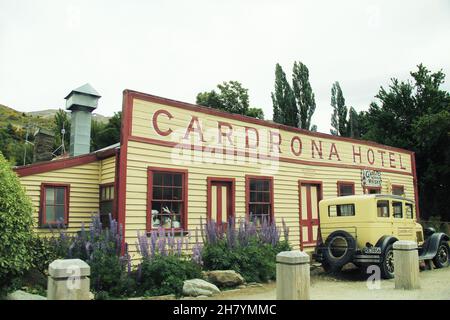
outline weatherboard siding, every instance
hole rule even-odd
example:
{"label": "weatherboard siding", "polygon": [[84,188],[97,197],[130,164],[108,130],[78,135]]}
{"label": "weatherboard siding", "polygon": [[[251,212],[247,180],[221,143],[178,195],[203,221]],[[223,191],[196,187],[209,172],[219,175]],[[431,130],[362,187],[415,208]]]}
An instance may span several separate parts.
{"label": "weatherboard siding", "polygon": [[116,169],[115,164],[116,166],[115,160],[115,156],[100,160],[100,184],[102,184],[113,183],[115,178],[115,173]]}
{"label": "weatherboard siding", "polygon": [[99,207],[99,182],[100,162],[96,161],[90,163],[63,169],[56,170],[30,175],[20,177],[21,184],[25,187],[26,193],[31,199],[33,207],[33,219],[36,232],[43,234],[49,234],[50,230],[46,228],[39,228],[39,221],[40,199],[41,183],[58,183],[70,185],[69,213],[68,218],[68,226],[67,230],[70,232],[75,232],[80,230],[83,222],[87,225],[90,221],[92,213],[98,213]]}

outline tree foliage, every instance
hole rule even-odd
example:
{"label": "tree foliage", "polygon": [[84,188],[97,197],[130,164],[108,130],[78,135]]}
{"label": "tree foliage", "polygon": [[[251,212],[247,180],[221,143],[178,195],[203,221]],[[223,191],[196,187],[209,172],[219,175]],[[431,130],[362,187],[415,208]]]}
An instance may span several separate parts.
{"label": "tree foliage", "polygon": [[299,116],[298,114],[299,122],[299,127],[304,129],[309,130],[313,129],[311,125],[311,118],[315,111],[316,106],[314,93],[313,92],[309,80],[309,71],[307,67],[301,62],[294,62],[292,79],[293,85],[293,90],[295,95]]}
{"label": "tree foliage", "polygon": [[8,163],[0,152],[0,287],[4,287],[13,278],[20,275],[32,266],[32,259],[29,248],[32,241],[32,205],[30,200],[26,195],[24,190],[16,174],[11,170],[10,163]]}
{"label": "tree foliage", "polygon": [[402,81],[391,79],[391,83],[388,88],[381,87],[376,97],[380,103],[372,103],[367,113],[360,115],[360,125],[364,139],[371,140],[384,144],[407,149],[415,152],[419,187],[420,208],[422,217],[426,218],[432,215],[440,216],[445,220],[450,221],[450,152],[450,94],[441,88],[445,77],[442,71],[432,72],[420,63],[415,72],[410,73],[412,80]]}
{"label": "tree foliage", "polygon": [[219,92],[212,90],[208,92],[200,92],[195,99],[197,104],[213,108],[232,113],[244,115],[261,119],[264,119],[264,114],[261,108],[251,108],[249,105],[249,100],[248,89],[244,88],[240,82],[236,81],[229,81],[217,85]]}
{"label": "tree foliage", "polygon": [[297,127],[299,123],[298,112],[294,93],[286,77],[286,75],[281,66],[277,62],[275,70],[275,84],[274,91],[271,95],[273,104],[273,121],[279,123],[290,126]]}
{"label": "tree foliage", "polygon": [[[345,104],[345,99],[342,92],[339,82],[336,81],[332,86],[331,93],[331,105],[333,109],[331,120],[331,124],[332,128],[330,131],[332,135],[343,136],[348,136],[349,134],[347,117],[348,111],[347,107]],[[353,120],[355,121],[355,117]]]}
{"label": "tree foliage", "polygon": [[317,130],[316,126],[311,124],[311,119],[316,107],[314,94],[309,81],[309,69],[301,62],[294,62],[292,77],[292,87],[291,87],[281,66],[276,63],[275,74],[275,82],[274,91],[271,95],[273,104],[273,121],[286,125],[313,131]]}
{"label": "tree foliage", "polygon": [[108,121],[106,124],[100,122],[92,119],[91,130],[91,151],[95,151],[119,142],[120,140],[121,116],[121,112],[116,112]]}

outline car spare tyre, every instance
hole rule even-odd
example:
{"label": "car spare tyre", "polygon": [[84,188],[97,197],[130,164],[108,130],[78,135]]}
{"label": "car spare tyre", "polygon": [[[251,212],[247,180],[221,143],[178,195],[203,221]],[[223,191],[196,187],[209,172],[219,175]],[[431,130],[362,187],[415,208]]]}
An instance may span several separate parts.
{"label": "car spare tyre", "polygon": [[331,233],[327,238],[324,245],[323,251],[324,263],[328,265],[331,271],[337,271],[341,269],[344,265],[352,261],[356,250],[356,242],[352,235],[345,231],[339,230]]}

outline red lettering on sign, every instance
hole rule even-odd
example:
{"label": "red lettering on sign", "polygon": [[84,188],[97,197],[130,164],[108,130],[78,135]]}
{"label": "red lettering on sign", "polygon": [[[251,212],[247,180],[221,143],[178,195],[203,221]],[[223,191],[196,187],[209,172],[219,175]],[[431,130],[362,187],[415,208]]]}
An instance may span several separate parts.
{"label": "red lettering on sign", "polygon": [[[291,152],[296,156],[300,156],[302,152],[302,142],[300,138],[301,137],[295,136],[291,139]],[[296,141],[297,143],[297,148],[294,148],[294,145]]]}
{"label": "red lettering on sign", "polygon": [[155,129],[156,133],[162,136],[167,136],[171,134],[172,133],[172,129],[170,129],[170,128],[164,131],[159,128],[158,123],[158,118],[161,114],[166,116],[170,119],[174,118],[173,117],[169,111],[162,109],[158,110],[153,114],[153,116],[152,120],[154,131]]}
{"label": "red lettering on sign", "polygon": [[[248,148],[255,149],[259,147],[259,134],[257,130],[257,129],[250,127],[245,127],[246,144],[246,148]],[[253,131],[255,136],[255,143],[251,145],[249,139],[249,132],[252,131]]]}
{"label": "red lettering on sign", "polygon": [[406,170],[406,166],[405,168],[402,163],[402,158],[401,154],[399,154],[399,158],[400,166],[401,169]]}
{"label": "red lettering on sign", "polygon": [[390,167],[392,168],[396,168],[395,161],[396,161],[395,158],[395,154],[393,152],[389,152],[389,159]]}
{"label": "red lettering on sign", "polygon": [[359,146],[358,148],[359,152],[355,152],[355,147],[354,145],[352,146],[353,150],[353,162],[356,163],[356,157],[359,157],[359,163],[361,163],[361,147]]}
{"label": "red lettering on sign", "polygon": [[[230,144],[233,145],[233,142],[231,136],[233,131],[232,125],[226,122],[218,122],[218,129],[219,133],[218,138],[218,142],[219,144],[223,144],[222,139],[222,137],[227,137]],[[222,129],[224,126],[228,128],[228,132],[223,132]]]}
{"label": "red lettering on sign", "polygon": [[377,150],[378,153],[380,153],[381,163],[382,161],[382,165],[384,168],[384,155],[386,152],[382,150]]}
{"label": "red lettering on sign", "polygon": [[[369,164],[373,165],[375,161],[374,151],[373,151],[370,147],[367,152],[367,159],[369,163]],[[369,155],[370,153],[371,155],[371,156]]]}
{"label": "red lettering on sign", "polygon": [[[281,136],[279,132],[276,132],[270,131],[270,152],[273,152],[274,148],[272,147],[276,144],[278,149],[278,153],[281,153],[281,149],[280,147],[282,140]],[[273,141],[273,137],[276,136],[278,137],[278,141],[276,142]]]}
{"label": "red lettering on sign", "polygon": [[322,141],[319,141],[319,148],[317,145],[315,141],[316,140],[311,140],[312,146],[311,144],[312,154],[312,158],[315,158],[315,150],[316,150],[320,158],[323,159],[322,148]]}
{"label": "red lettering on sign", "polygon": [[[185,135],[183,139],[189,139],[190,133],[193,132],[198,133],[201,141],[204,142],[205,142],[204,138],[203,137],[203,133],[199,122],[198,117],[194,116],[193,115],[186,131]],[[195,128],[194,126],[195,124]]]}
{"label": "red lettering on sign", "polygon": [[337,148],[335,144],[336,143],[332,143],[331,148],[330,146],[329,160],[332,160],[332,157],[335,156],[336,156],[338,161],[341,161],[340,157],[338,153]]}

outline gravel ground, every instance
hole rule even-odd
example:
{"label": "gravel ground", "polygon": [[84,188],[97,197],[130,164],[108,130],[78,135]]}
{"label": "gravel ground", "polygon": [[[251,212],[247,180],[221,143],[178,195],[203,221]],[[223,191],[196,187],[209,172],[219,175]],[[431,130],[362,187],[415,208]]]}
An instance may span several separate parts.
{"label": "gravel ground", "polygon": [[[324,273],[321,268],[311,270],[311,287],[310,291],[311,299],[316,300],[327,300],[331,299],[346,300],[394,300],[399,299],[403,300],[418,299],[422,300],[429,299],[437,299],[450,300],[450,267],[442,269],[426,270],[420,272],[420,279],[421,289],[413,290],[394,290],[394,280],[382,280],[380,289],[368,289],[366,281],[367,275],[361,273],[358,269],[350,268],[341,272],[338,276],[332,277]],[[261,287],[247,288],[239,290],[227,291],[208,299],[223,300],[230,300],[234,299],[245,300],[267,300],[276,299],[276,283],[270,283]]]}

